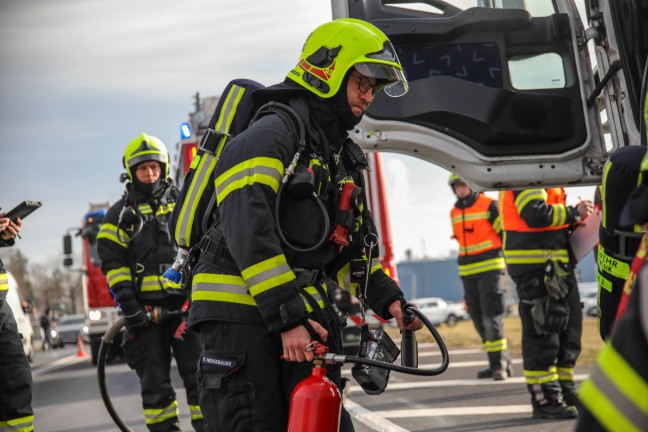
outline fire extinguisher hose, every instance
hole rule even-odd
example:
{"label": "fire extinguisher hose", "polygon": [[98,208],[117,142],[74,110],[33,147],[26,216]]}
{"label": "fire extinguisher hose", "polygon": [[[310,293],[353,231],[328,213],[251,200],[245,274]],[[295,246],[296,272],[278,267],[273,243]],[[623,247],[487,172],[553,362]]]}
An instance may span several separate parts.
{"label": "fire extinguisher hose", "polygon": [[434,376],[443,373],[447,368],[449,364],[449,358],[447,348],[442,338],[434,326],[425,315],[414,306],[408,303],[403,306],[404,311],[412,313],[418,316],[423,322],[427,328],[432,334],[439,347],[442,357],[441,364],[438,368],[432,369],[422,369],[411,367],[401,366],[390,363],[354,356],[350,356],[328,353],[324,356],[328,364],[341,363],[346,363],[363,364],[377,367],[412,375],[427,376]]}

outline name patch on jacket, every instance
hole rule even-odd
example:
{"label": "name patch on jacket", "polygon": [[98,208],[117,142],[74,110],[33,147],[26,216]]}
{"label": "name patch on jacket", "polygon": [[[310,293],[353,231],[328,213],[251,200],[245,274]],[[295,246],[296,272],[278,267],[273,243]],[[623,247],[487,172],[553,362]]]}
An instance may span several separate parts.
{"label": "name patch on jacket", "polygon": [[217,369],[223,372],[231,372],[235,371],[239,367],[242,362],[240,356],[228,356],[228,357],[212,355],[203,353],[200,358],[200,363],[203,369],[207,368],[212,369]]}

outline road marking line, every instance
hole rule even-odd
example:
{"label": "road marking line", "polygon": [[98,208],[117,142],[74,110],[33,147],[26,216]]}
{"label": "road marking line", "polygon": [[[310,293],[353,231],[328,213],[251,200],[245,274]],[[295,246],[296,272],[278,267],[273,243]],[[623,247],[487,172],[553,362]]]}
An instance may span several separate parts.
{"label": "road marking line", "polygon": [[87,361],[90,357],[78,357],[74,354],[61,358],[51,363],[32,369],[32,376],[38,376],[44,374],[48,372],[62,368],[66,366],[78,363],[83,361]]}
{"label": "road marking line", "polygon": [[354,402],[349,400],[344,400],[344,406],[351,416],[369,427],[376,432],[409,432],[409,431],[387,420],[383,417],[378,416],[376,412],[372,412]]}
{"label": "road marking line", "polygon": [[532,408],[531,404],[523,405],[491,406],[455,407],[439,408],[413,409],[376,411],[371,414],[385,418],[409,418],[423,417],[454,416],[477,415],[482,416],[488,414],[511,414],[532,413]]}
{"label": "road marking line", "polygon": [[[497,381],[486,379],[463,379],[432,381],[398,382],[392,382],[387,386],[387,390],[393,391],[398,390],[409,390],[417,388],[437,388],[446,387],[469,386],[497,385],[514,384],[526,384],[525,377],[512,377],[505,380]],[[351,385],[347,384],[345,391],[345,395],[363,392],[362,388],[357,385]],[[573,376],[575,381],[582,381],[590,376],[587,374],[577,374]]]}

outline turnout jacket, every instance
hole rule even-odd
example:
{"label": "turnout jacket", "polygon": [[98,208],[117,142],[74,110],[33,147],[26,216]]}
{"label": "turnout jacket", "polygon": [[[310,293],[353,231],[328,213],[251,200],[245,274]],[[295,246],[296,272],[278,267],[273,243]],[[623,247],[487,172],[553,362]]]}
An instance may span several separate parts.
{"label": "turnout jacket", "polygon": [[505,268],[505,262],[501,248],[501,226],[497,202],[482,193],[474,193],[462,199],[458,199],[451,211],[451,218],[454,237],[460,244],[458,261],[459,275],[466,278],[482,276],[491,272],[502,273]]}
{"label": "turnout jacket", "polygon": [[[362,243],[363,205],[354,210],[349,246],[341,248],[327,239],[320,248],[310,252],[295,252],[283,243],[276,229],[276,215],[280,220],[281,229],[288,242],[305,249],[315,244],[322,235],[325,224],[322,211],[311,196],[303,196],[291,189],[290,182],[281,198],[281,205],[276,209],[276,198],[285,169],[293,159],[297,146],[294,130],[277,115],[268,115],[261,118],[232,140],[224,150],[215,169],[215,182],[220,223],[212,229],[209,245],[219,244],[216,254],[203,254],[193,273],[192,288],[192,304],[189,317],[190,327],[206,320],[221,320],[265,324],[271,332],[281,332],[297,326],[306,321],[308,312],[327,306],[326,291],[335,282],[357,295],[358,287],[364,287],[363,273],[367,267],[367,257]],[[307,166],[313,173],[316,193],[323,204],[331,224],[327,238],[335,226],[340,187],[349,182],[358,184],[361,174],[353,165],[344,147],[348,145],[346,134],[336,137],[324,137],[314,128],[312,113],[299,113],[307,127],[307,155],[297,167],[298,176]],[[393,301],[402,298],[402,293],[394,281],[385,274],[378,260],[372,256],[366,303],[383,318],[392,318],[387,309]],[[318,271],[315,277],[308,270]]]}
{"label": "turnout jacket", "polygon": [[[102,264],[102,271],[106,275],[110,289],[118,303],[134,299],[143,305],[155,305],[175,309],[183,305],[185,298],[181,286],[161,276],[171,264],[176,252],[176,248],[169,230],[168,219],[174,207],[177,190],[174,186],[169,186],[159,198],[145,197],[134,188],[130,191],[128,200],[124,197],[110,207],[104,219],[97,237],[98,243],[98,251]],[[120,215],[126,206],[131,206],[143,220],[142,230],[138,232],[138,222],[120,222]]]}
{"label": "turnout jacket", "polygon": [[548,189],[528,189],[520,191],[501,191],[499,197],[500,212],[504,234],[504,253],[509,274],[514,277],[533,271],[542,270],[547,259],[557,260],[567,264],[572,263],[568,242],[568,227],[580,218],[575,207],[565,206],[565,196],[563,188],[550,188]]}
{"label": "turnout jacket", "polygon": [[[2,260],[0,258],[0,302],[5,301],[8,291],[9,287],[8,282],[8,276],[3,264]],[[0,238],[0,247],[5,247],[12,246],[15,241],[14,239],[6,240]]]}

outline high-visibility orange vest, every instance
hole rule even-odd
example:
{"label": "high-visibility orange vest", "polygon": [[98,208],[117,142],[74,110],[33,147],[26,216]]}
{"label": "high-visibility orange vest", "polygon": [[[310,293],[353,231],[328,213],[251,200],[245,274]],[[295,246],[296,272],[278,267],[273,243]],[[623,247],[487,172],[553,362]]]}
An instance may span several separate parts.
{"label": "high-visibility orange vest", "polygon": [[489,219],[490,215],[489,208],[491,204],[494,200],[481,193],[480,193],[472,206],[462,209],[455,207],[451,210],[451,217],[454,236],[458,241],[460,246],[459,251],[459,256],[473,255],[496,249],[501,248],[502,244],[501,238],[494,230]]}
{"label": "high-visibility orange vest", "polygon": [[[528,232],[541,232],[565,229],[570,225],[566,224],[558,226],[551,226],[539,228],[530,228],[527,224],[520,216],[517,208],[515,204],[514,192],[509,190],[500,193],[500,216],[502,220],[502,226],[504,231]],[[547,196],[546,202],[550,205],[555,204],[561,204],[565,205],[565,193],[563,188],[546,188]]]}

